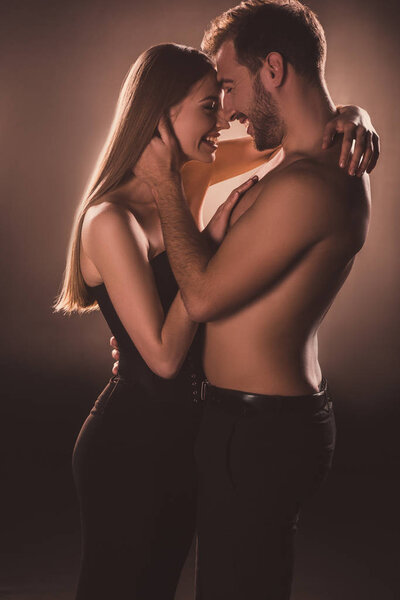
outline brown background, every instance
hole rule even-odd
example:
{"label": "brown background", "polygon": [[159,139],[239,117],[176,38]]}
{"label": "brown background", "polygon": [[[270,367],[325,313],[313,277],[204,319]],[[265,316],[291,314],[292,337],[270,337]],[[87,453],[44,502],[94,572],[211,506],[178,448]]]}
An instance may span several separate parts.
{"label": "brown background", "polygon": [[[139,53],[152,44],[169,41],[199,46],[203,29],[213,16],[231,6],[231,2],[184,0],[145,2],[119,0],[47,1],[1,1],[0,52],[1,203],[2,339],[0,360],[3,368],[2,403],[5,449],[5,532],[3,548],[5,571],[0,587],[0,598],[71,598],[78,557],[76,506],[68,464],[74,439],[84,417],[110,373],[109,335],[100,315],[65,318],[51,313],[51,305],[59,286],[73,214],[107,132],[123,77]],[[303,531],[300,535],[295,600],[395,599],[395,481],[399,455],[398,437],[400,381],[399,356],[399,186],[399,22],[396,2],[376,0],[309,0],[325,27],[328,41],[327,81],[335,103],[357,103],[368,110],[382,139],[382,156],[372,176],[373,214],[368,241],[324,325],[320,337],[321,363],[335,393],[339,430],[336,464],[329,483],[310,509],[305,509]],[[209,193],[207,212],[226,197],[232,184]],[[184,576],[179,599],[190,600],[190,564]]]}

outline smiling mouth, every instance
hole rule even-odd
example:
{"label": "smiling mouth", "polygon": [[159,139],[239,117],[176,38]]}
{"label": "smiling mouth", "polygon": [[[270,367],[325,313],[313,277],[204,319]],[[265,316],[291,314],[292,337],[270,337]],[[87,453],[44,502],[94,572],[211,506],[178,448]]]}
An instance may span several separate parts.
{"label": "smiling mouth", "polygon": [[239,121],[240,123],[246,127],[246,130],[247,134],[252,136],[254,131],[248,116],[242,113],[238,113],[235,117],[235,119]]}
{"label": "smiling mouth", "polygon": [[218,139],[219,135],[208,135],[210,136],[205,136],[200,140],[204,143],[207,144],[208,147],[214,150],[216,150],[218,147]]}
{"label": "smiling mouth", "polygon": [[249,121],[249,119],[246,114],[241,113],[237,113],[235,117],[235,119],[239,121],[241,124],[248,125]]}

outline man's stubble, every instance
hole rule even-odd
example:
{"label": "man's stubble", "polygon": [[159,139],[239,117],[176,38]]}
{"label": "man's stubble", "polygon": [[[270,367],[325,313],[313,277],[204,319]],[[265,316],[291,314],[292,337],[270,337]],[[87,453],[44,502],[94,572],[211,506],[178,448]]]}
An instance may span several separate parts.
{"label": "man's stubble", "polygon": [[248,116],[253,128],[254,142],[257,150],[261,151],[279,146],[281,144],[284,134],[284,124],[279,113],[278,107],[270,92],[266,91],[261,81],[259,73],[256,73],[253,83],[254,102],[249,112]]}

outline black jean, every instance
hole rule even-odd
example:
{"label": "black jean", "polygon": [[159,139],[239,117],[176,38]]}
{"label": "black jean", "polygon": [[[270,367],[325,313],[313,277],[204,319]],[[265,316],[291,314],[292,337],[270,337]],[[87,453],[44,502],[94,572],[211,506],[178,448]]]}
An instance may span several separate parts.
{"label": "black jean", "polygon": [[196,600],[288,600],[290,596],[293,570],[294,540],[300,508],[304,500],[318,489],[330,469],[335,445],[335,420],[328,391],[304,397],[277,397],[254,396],[252,403],[243,402],[240,392],[219,394],[219,388],[215,388],[210,402],[206,399],[203,418],[196,446],[199,480]]}
{"label": "black jean", "polygon": [[76,443],[73,458],[73,470],[81,508],[82,532],[82,561],[76,600],[173,600],[180,573],[194,535],[196,510],[197,482],[194,458],[194,444],[200,420],[200,407],[191,402],[190,395],[177,399],[153,398],[116,378],[110,382],[100,396],[83,426]]}

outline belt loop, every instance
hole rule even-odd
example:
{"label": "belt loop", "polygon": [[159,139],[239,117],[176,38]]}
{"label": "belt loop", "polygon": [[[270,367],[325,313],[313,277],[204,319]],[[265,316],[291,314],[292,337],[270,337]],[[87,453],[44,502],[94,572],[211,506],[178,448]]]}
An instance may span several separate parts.
{"label": "belt loop", "polygon": [[200,397],[202,402],[204,402],[206,398],[207,384],[209,383],[207,379],[201,381],[201,388]]}

